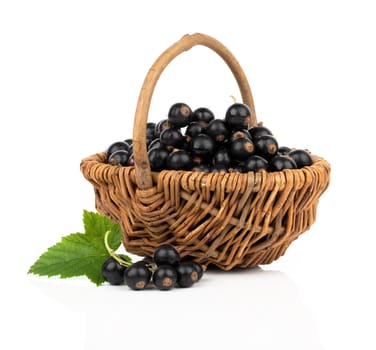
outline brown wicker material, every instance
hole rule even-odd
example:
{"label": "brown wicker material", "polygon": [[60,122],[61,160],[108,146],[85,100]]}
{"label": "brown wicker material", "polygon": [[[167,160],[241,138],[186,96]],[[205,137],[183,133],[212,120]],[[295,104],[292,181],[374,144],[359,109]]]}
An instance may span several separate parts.
{"label": "brown wicker material", "polygon": [[156,247],[165,243],[173,244],[183,257],[189,257],[205,266],[212,264],[224,270],[229,270],[235,267],[248,267],[270,263],[283,255],[290,244],[314,223],[319,198],[329,185],[330,164],[321,157],[313,156],[314,162],[311,166],[295,170],[285,170],[280,172],[219,173],[208,173],[164,170],[158,173],[151,172],[146,149],[146,125],[151,98],[157,81],[166,66],[178,55],[196,45],[203,45],[213,50],[224,59],[237,81],[243,101],[252,109],[252,126],[257,123],[251,90],[245,75],[238,62],[228,49],[212,37],[198,33],[191,35],[187,35],[169,48],[156,60],[147,75],[140,93],[134,120],[133,141],[135,166],[125,167],[104,164],[105,154],[99,153],[83,159],[81,163],[81,170],[86,179],[94,186],[97,211],[120,223],[123,231],[123,244],[128,252],[142,256],[150,256]]}

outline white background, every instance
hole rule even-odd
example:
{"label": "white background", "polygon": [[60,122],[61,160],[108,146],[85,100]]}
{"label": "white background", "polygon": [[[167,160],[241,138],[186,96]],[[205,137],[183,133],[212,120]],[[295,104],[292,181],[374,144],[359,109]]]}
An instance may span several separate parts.
{"label": "white background", "polygon": [[[102,349],[106,348],[141,349],[243,348],[254,349],[375,349],[375,238],[374,131],[376,82],[375,11],[372,1],[194,1],[14,1],[0,1],[0,44],[1,242],[1,326],[0,348],[5,349]],[[131,292],[127,287],[94,286],[85,278],[64,280],[27,275],[28,268],[46,249],[68,233],[82,231],[82,209],[94,210],[94,193],[78,169],[81,159],[106,148],[109,143],[132,136],[133,117],[140,88],[147,71],[159,54],[183,35],[199,31],[214,36],[227,46],[239,60],[251,84],[259,119],[275,133],[281,144],[304,148],[324,157],[332,164],[332,181],[328,190],[321,198],[316,222],[311,229],[291,245],[284,257],[270,265],[247,271],[207,273],[201,283],[188,290]],[[218,57],[206,48],[195,48],[176,59],[163,74],[153,98],[149,120],[154,121],[164,118],[170,105],[177,101],[185,101],[193,107],[208,106],[221,118],[233,95],[240,96],[229,70]]]}

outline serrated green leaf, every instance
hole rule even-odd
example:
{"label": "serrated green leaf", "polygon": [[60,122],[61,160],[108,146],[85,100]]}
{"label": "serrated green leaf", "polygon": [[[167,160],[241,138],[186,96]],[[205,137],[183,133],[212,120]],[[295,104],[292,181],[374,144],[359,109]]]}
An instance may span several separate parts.
{"label": "serrated green leaf", "polygon": [[63,237],[60,242],[52,246],[44,253],[39,258],[30,268],[28,273],[51,277],[52,276],[59,276],[62,278],[81,276],[86,275],[94,284],[101,285],[104,281],[101,271],[101,267],[104,261],[109,255],[104,242],[104,236],[107,231],[112,231],[108,238],[108,242],[110,247],[115,250],[121,245],[122,233],[119,225],[112,222],[106,217],[92,212],[84,211],[84,221],[85,233],[74,233]]}

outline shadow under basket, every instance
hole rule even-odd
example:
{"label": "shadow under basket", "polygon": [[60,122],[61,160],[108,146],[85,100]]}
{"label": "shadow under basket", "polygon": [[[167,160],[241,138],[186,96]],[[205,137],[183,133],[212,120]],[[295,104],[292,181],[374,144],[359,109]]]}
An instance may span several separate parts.
{"label": "shadow under basket", "polygon": [[257,124],[255,109],[249,84],[238,62],[228,49],[215,39],[204,34],[197,33],[184,37],[165,51],[155,62],[146,76],[139,98],[136,110],[133,131],[133,146],[135,165],[125,167],[106,164],[104,151],[82,159],[81,170],[84,176],[94,186],[97,211],[120,223],[123,233],[123,243],[127,252],[141,256],[151,256],[156,247],[162,244],[171,244],[178,250],[182,258],[192,259],[205,266],[214,265],[224,270],[230,270],[236,267],[251,267],[272,262],[284,254],[289,245],[314,223],[319,199],[329,185],[330,164],[322,158],[312,154],[313,164],[300,169],[287,169],[279,172],[213,173],[167,170],[152,172],[149,164],[146,145],[146,126],[149,108],[154,88],[164,68],[179,54],[197,45],[203,45],[211,49],[224,59],[236,79],[244,102],[250,107],[252,114],[251,126]]}

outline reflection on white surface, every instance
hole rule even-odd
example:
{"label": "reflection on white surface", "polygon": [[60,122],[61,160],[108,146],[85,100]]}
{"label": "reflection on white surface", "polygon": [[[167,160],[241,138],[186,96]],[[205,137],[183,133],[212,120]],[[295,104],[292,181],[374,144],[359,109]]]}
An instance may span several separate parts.
{"label": "reflection on white surface", "polygon": [[104,286],[97,288],[84,280],[32,279],[32,284],[48,296],[74,312],[84,313],[87,320],[85,349],[103,349],[112,346],[128,348],[135,345],[139,349],[152,347],[156,349],[163,348],[191,349],[195,347],[203,347],[215,349],[227,349],[236,346],[259,349],[323,349],[318,336],[315,320],[300,298],[298,291],[292,280],[280,271],[266,271],[259,268],[228,272],[210,270],[205,273],[203,280],[191,289],[178,289],[168,292],[149,290],[138,292],[132,291],[125,286]]}

